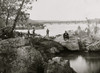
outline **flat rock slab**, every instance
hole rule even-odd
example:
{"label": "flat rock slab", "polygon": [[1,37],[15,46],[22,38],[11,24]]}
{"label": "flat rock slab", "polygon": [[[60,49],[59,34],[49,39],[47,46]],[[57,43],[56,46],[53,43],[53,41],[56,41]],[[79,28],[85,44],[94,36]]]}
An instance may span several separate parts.
{"label": "flat rock slab", "polygon": [[78,41],[76,37],[74,38],[70,38],[70,39],[66,41],[64,40],[62,35],[60,36],[55,38],[54,41],[58,42],[62,45],[70,50],[75,51],[75,50],[79,50],[79,48]]}

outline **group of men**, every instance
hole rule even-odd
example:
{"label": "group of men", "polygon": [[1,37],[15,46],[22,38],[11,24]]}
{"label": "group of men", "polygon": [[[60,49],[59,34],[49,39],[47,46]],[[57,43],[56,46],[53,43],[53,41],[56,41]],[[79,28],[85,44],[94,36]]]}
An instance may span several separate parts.
{"label": "group of men", "polygon": [[[65,31],[63,35],[63,39],[66,41],[67,40],[69,40],[69,35],[67,31]],[[47,29],[46,32],[46,36],[50,37],[49,36],[49,29]],[[35,35],[35,28],[33,28],[33,33],[32,33],[34,37]],[[28,31],[28,37],[30,34],[29,29]]]}
{"label": "group of men", "polygon": [[[69,35],[67,31],[66,30],[64,34],[63,35],[63,39],[66,40],[64,41],[69,40]],[[49,29],[46,30],[46,35],[49,36]]]}
{"label": "group of men", "polygon": [[[66,40],[64,41],[69,40],[69,35],[67,31],[66,30],[64,34],[63,35],[63,39]],[[49,29],[46,30],[46,35],[49,36]]]}

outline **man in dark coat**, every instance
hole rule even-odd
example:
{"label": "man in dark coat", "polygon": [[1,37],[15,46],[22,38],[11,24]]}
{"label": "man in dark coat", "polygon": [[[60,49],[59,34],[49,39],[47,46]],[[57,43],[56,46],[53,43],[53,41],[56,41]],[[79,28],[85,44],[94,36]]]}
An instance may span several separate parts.
{"label": "man in dark coat", "polygon": [[63,37],[65,41],[68,40],[69,40],[69,35],[67,31],[65,31],[65,34],[64,32]]}

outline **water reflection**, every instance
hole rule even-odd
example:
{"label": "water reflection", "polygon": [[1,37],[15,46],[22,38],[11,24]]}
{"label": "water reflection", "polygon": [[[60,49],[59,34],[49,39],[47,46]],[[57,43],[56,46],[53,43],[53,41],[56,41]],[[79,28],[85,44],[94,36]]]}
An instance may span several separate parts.
{"label": "water reflection", "polygon": [[85,56],[81,55],[78,55],[78,57],[73,59],[70,59],[70,64],[73,69],[78,73],[100,73],[100,59],[99,55],[97,56],[98,55],[94,56],[86,55]]}

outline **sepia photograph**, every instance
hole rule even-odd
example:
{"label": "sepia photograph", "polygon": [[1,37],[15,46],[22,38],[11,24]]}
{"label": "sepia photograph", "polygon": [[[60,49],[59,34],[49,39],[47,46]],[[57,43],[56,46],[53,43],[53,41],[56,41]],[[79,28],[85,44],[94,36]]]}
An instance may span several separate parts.
{"label": "sepia photograph", "polygon": [[100,0],[0,0],[0,73],[100,73]]}

